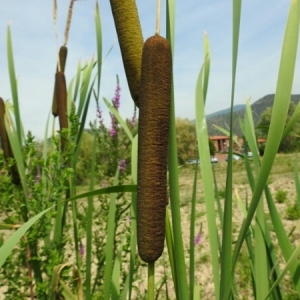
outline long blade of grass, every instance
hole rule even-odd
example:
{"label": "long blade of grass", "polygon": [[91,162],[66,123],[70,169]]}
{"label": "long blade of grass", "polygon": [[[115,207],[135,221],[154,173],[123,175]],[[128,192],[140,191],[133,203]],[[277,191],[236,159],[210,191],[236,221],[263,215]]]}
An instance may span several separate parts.
{"label": "long blade of grass", "polygon": [[124,246],[124,242],[121,242],[115,259],[112,275],[112,285],[111,290],[112,288],[111,300],[119,300],[120,298],[120,275],[121,265],[122,255],[121,257],[123,246]]}
{"label": "long blade of grass", "polygon": [[300,115],[300,103],[298,103],[294,111],[285,128],[282,137],[282,141],[286,139],[288,135],[292,130],[295,124],[299,119]]}
{"label": "long blade of grass", "polygon": [[297,199],[299,207],[300,207],[300,183],[298,169],[298,160],[295,160],[294,167],[294,173],[295,183]]}
{"label": "long blade of grass", "polygon": [[102,34],[101,19],[100,15],[99,8],[98,0],[96,0],[95,15],[95,25],[96,31],[97,51],[97,64],[98,70],[97,79],[98,77],[97,84],[97,95],[99,95],[100,89],[101,74],[102,62]]}
{"label": "long blade of grass", "polygon": [[232,271],[232,273],[245,237],[265,186],[273,164],[281,139],[284,128],[288,110],[294,74],[299,32],[300,8],[300,0],[293,0],[291,3],[284,39],[280,65],[277,85],[271,120],[264,156],[253,194],[247,217],[241,228],[237,242],[234,249]]}
{"label": "long blade of grass", "polygon": [[73,95],[73,99],[76,104],[76,102],[78,93],[80,84],[81,72],[81,63],[80,61],[78,62],[77,71],[75,76],[76,77],[71,80],[75,79],[75,86]]}
{"label": "long blade of grass", "polygon": [[295,263],[298,262],[298,258],[300,254],[300,244],[294,251],[293,253],[287,262],[279,277],[277,279],[271,288],[269,292],[266,296],[265,299],[268,299],[269,296],[277,285],[280,283],[284,276]]}
{"label": "long blade of grass", "polygon": [[[269,287],[268,268],[267,264],[268,260],[266,249],[267,251],[265,240],[271,240],[268,236],[264,214],[264,209],[262,197],[257,206],[256,221],[254,228],[255,250],[255,273],[256,291],[256,295],[257,299],[263,299],[268,292]],[[252,113],[249,100],[248,98],[246,101],[246,106],[243,131],[247,144],[250,148],[253,154],[253,158],[255,169],[256,176],[258,173],[260,164],[257,147],[254,125]]]}
{"label": "long blade of grass", "polygon": [[[111,296],[112,271],[113,266],[114,250],[115,231],[116,225],[115,221],[116,209],[116,204],[117,194],[111,194],[109,208],[107,227],[107,235],[105,249],[105,257],[104,280],[104,289],[103,300],[109,300]],[[119,169],[118,167],[116,173],[113,184],[115,187],[118,183],[119,173]]]}
{"label": "long blade of grass", "polygon": [[210,68],[210,48],[208,36],[206,32],[204,34],[204,57],[205,59],[204,64],[204,68],[203,87],[203,96],[205,102],[207,93],[209,80]]}
{"label": "long blade of grass", "polygon": [[175,284],[177,281],[176,275],[177,276],[174,258],[174,240],[172,232],[171,223],[169,214],[169,210],[167,210],[166,213],[165,225],[166,235],[166,243],[168,251],[168,257],[170,264],[171,271],[174,284],[175,293],[176,295],[176,299],[179,299],[179,295],[178,288],[177,284]]}
{"label": "long blade of grass", "polygon": [[[269,211],[271,220],[275,231],[278,242],[280,248],[285,261],[287,262],[290,258],[293,252],[293,247],[289,239],[283,224],[281,216],[280,216],[276,207],[270,191],[266,185],[265,189],[265,193]],[[290,266],[290,270],[291,278],[296,288],[298,295],[300,295],[300,267],[299,263],[295,263]]]}
{"label": "long blade of grass", "polygon": [[[12,121],[12,118],[9,112],[9,104],[7,101],[5,104],[5,126],[6,130],[12,150],[15,159],[17,164],[17,167],[21,182],[23,191],[24,191],[24,197],[25,201],[24,205],[24,209],[27,210],[28,194],[28,188],[26,176],[25,171],[24,159],[22,149],[22,143],[20,143],[20,141],[18,137],[17,129],[14,125]],[[28,221],[27,216],[24,215],[23,218],[25,217],[24,221]]]}
{"label": "long blade of grass", "polygon": [[0,268],[2,267],[7,258],[11,253],[13,249],[19,242],[24,235],[31,226],[46,213],[54,207],[54,206],[51,207],[43,211],[32,218],[30,219],[25,223],[7,239],[5,243],[1,246],[0,251]]}
{"label": "long blade of grass", "polygon": [[[130,236],[130,262],[129,271],[124,289],[123,289],[121,297],[122,300],[127,300],[127,291],[128,293],[128,299],[131,299],[132,294],[133,276],[134,276],[136,253],[137,243],[136,222],[137,200],[137,196],[136,192],[132,193],[131,212]],[[138,142],[138,135],[135,135],[132,140],[131,159],[131,171],[133,185],[137,183],[137,164]]]}
{"label": "long blade of grass", "polygon": [[[92,237],[93,221],[94,201],[93,197],[88,197],[87,217],[86,234],[86,257],[85,292],[85,299],[87,299],[92,298],[91,291],[92,268]],[[93,144],[93,148],[91,162],[90,187],[89,185],[90,192],[94,190],[95,179],[96,159],[96,154],[97,136],[95,131],[94,133]]]}
{"label": "long blade of grass", "polygon": [[83,70],[82,77],[82,85],[80,90],[80,94],[78,110],[77,111],[79,118],[81,118],[82,111],[84,107],[86,100],[89,88],[91,76],[94,64],[94,59],[92,58],[89,64],[88,62],[87,62]]}
{"label": "long blade of grass", "polygon": [[205,113],[203,93],[202,83],[203,81],[203,75],[204,67],[202,67],[199,74],[197,82],[196,91],[195,107],[196,113],[196,128],[198,145],[199,157],[201,157],[200,162],[205,202],[209,236],[211,258],[212,264],[214,285],[215,291],[215,296],[217,300],[220,294],[219,285],[219,260],[218,253],[219,247],[217,230],[215,210],[214,203],[214,195],[213,176],[210,158],[210,151],[208,141],[208,134],[206,122],[205,117]]}
{"label": "long blade of grass", "polygon": [[[176,281],[174,283],[178,292],[178,299],[189,299],[186,268],[185,263],[181,224],[180,201],[179,190],[178,169],[177,146],[176,136],[175,117],[174,88],[174,82],[172,79],[171,98],[170,120],[169,137],[168,161],[169,173],[169,179],[170,197],[172,218],[174,243],[174,250],[173,248],[176,276],[175,275]],[[172,59],[174,58],[175,16],[175,0],[166,0],[167,7],[166,12],[167,25],[166,23],[167,33],[167,38],[171,46],[172,52]]]}
{"label": "long blade of grass", "polygon": [[196,207],[196,203],[197,183],[198,167],[198,163],[195,164],[194,179],[193,188],[191,206],[191,210],[190,231],[190,275],[189,273],[190,281],[190,299],[193,300],[194,298],[194,279],[195,273],[194,275],[195,269],[195,264],[194,255],[195,251],[194,247],[195,233],[195,225]]}
{"label": "long blade of grass", "polygon": [[230,126],[229,147],[228,163],[227,167],[226,186],[225,196],[224,211],[224,220],[222,232],[223,232],[222,241],[221,270],[221,274],[220,289],[222,292],[222,296],[220,293],[220,299],[228,299],[232,285],[232,276],[231,272],[232,262],[232,193],[232,172],[233,174],[232,165],[233,143],[233,111],[235,88],[236,71],[237,67],[238,47],[240,25],[241,7],[241,0],[233,0],[233,31],[232,54],[232,75],[231,98]]}
{"label": "long blade of grass", "polygon": [[77,134],[76,141],[75,153],[72,158],[72,166],[75,168],[78,160],[82,137],[84,130],[90,101],[93,90],[93,88],[96,77],[95,77],[91,84],[90,88],[84,103],[83,112],[81,116],[80,122],[80,126]]}
{"label": "long blade of grass", "polygon": [[10,81],[12,96],[13,101],[15,118],[16,124],[16,130],[20,146],[22,143],[22,131],[20,113],[19,106],[18,93],[17,82],[15,72],[13,53],[12,42],[10,26],[8,26],[7,29],[7,52],[8,64]]}

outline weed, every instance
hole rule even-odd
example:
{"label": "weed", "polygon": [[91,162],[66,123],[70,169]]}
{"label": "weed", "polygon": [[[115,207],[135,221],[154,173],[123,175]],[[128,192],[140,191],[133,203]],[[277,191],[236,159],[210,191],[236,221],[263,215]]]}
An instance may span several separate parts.
{"label": "weed", "polygon": [[286,211],[286,219],[291,220],[299,220],[300,218],[300,210],[299,206],[297,202],[293,202],[295,203],[292,205],[288,205]]}
{"label": "weed", "polygon": [[286,201],[287,197],[287,191],[280,189],[278,190],[277,191],[275,195],[275,198],[278,203],[284,203]]}

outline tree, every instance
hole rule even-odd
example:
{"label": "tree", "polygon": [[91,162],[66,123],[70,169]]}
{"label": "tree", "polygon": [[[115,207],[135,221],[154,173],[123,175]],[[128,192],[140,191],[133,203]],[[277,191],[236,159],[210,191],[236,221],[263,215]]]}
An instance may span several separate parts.
{"label": "tree", "polygon": [[[285,152],[283,153],[292,152],[300,149],[300,138],[299,140],[300,134],[300,119],[296,121],[296,122],[293,129],[290,133],[285,140],[282,141],[279,147],[279,152]],[[272,111],[272,107],[268,107],[261,115],[261,116],[260,120],[257,125],[257,135],[258,137],[267,138],[267,136],[270,124]],[[289,108],[286,123],[287,124],[292,115],[295,110],[296,106],[294,102],[291,102]]]}
{"label": "tree", "polygon": [[[178,160],[180,164],[184,164],[188,159],[194,159],[198,157],[198,150],[196,130],[195,123],[190,120],[186,119],[176,118],[176,128],[177,146],[177,150]],[[216,151],[214,144],[209,138],[208,140],[210,151],[210,155],[214,155]]]}
{"label": "tree", "polygon": [[176,118],[176,128],[177,146],[177,150],[178,160],[180,164],[184,164],[187,160],[193,158],[193,159],[198,157],[197,142],[196,131],[195,124],[191,121],[187,119]]}

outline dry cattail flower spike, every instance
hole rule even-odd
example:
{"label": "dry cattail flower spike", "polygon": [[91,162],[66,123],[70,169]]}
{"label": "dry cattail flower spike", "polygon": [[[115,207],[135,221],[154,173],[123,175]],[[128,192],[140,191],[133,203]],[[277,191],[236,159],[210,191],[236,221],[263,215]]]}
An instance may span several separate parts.
{"label": "dry cattail flower spike", "polygon": [[114,19],[123,61],[124,67],[131,96],[134,101],[136,106],[139,107],[139,94],[141,70],[141,62],[143,46],[143,39],[142,32],[135,0],[128,0],[124,1],[116,0],[110,0],[111,7]]}
{"label": "dry cattail flower spike", "polygon": [[153,262],[159,258],[164,248],[165,228],[165,219],[167,192],[167,163],[168,141],[171,95],[172,65],[172,57],[170,45],[166,39],[158,35],[156,35],[146,40],[143,50],[140,96],[140,102],[138,152],[138,174],[137,207],[137,222],[138,248],[140,257],[146,262]]}
{"label": "dry cattail flower spike", "polygon": [[[68,50],[66,46],[61,46],[59,52],[58,58],[59,60],[58,62],[56,71],[59,71],[64,72],[66,63],[67,55]],[[52,109],[52,113],[54,117],[58,116],[57,100],[56,97],[55,90],[55,86],[54,88],[53,98]]]}
{"label": "dry cattail flower spike", "polygon": [[[67,104],[67,92],[65,76],[63,72],[58,71],[56,74],[55,79],[55,92],[57,99],[58,114],[59,118],[60,130],[65,129],[63,128],[68,128]],[[66,140],[63,138],[61,138],[61,149],[62,153],[65,150],[66,146]]]}
{"label": "dry cattail flower spike", "polygon": [[[0,96],[0,138],[1,144],[0,142],[4,155],[4,157],[6,161],[10,158],[14,158],[14,157],[9,140],[8,136],[6,131],[4,118],[5,114],[5,105],[3,100]],[[11,168],[10,172],[12,177],[12,182],[17,185],[21,184],[20,183],[20,178],[16,164],[14,164]]]}

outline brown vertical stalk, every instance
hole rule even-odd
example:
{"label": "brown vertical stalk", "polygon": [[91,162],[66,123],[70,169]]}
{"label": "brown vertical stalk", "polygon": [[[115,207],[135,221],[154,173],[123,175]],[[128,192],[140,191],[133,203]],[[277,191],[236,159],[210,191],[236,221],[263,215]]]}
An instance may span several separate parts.
{"label": "brown vertical stalk", "polygon": [[[66,63],[67,55],[68,50],[66,46],[61,46],[59,52],[59,61],[57,67],[56,72],[60,71],[63,72],[65,71],[65,67]],[[57,117],[58,115],[57,100],[55,90],[55,86],[54,88],[53,98],[52,109],[52,113],[54,117]]]}
{"label": "brown vertical stalk", "polygon": [[[5,106],[4,102],[2,98],[0,98],[0,134],[1,146],[3,150],[5,160],[7,161],[10,158],[14,158],[8,136],[6,131],[4,118],[5,112]],[[12,182],[17,185],[21,184],[20,183],[20,177],[17,169],[17,165],[15,163],[11,168],[10,170],[12,178]]]}
{"label": "brown vertical stalk", "polygon": [[163,251],[165,234],[165,219],[167,192],[167,159],[171,96],[172,62],[171,48],[167,40],[157,34],[146,41],[143,49],[141,79],[140,98],[139,132],[138,147],[138,180],[137,203],[137,228],[139,256],[146,262],[152,262],[158,259]]}
{"label": "brown vertical stalk", "polygon": [[138,108],[139,106],[139,94],[141,70],[141,63],[143,47],[143,39],[142,32],[137,9],[135,0],[110,0],[111,7],[114,19],[120,47],[128,84],[130,90],[131,96]]}
{"label": "brown vertical stalk", "polygon": [[[58,116],[59,116],[60,130],[65,129],[63,128],[68,128],[67,104],[67,92],[65,76],[63,72],[59,71],[56,73],[55,80],[55,93],[57,98]],[[65,138],[61,137],[61,151],[63,152],[66,148],[66,142],[67,142]]]}

